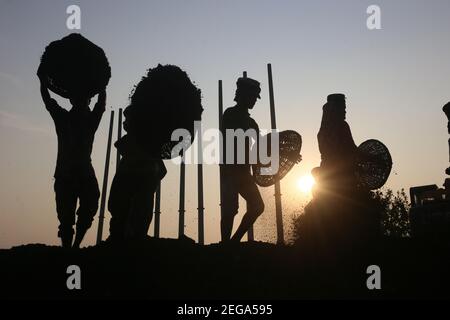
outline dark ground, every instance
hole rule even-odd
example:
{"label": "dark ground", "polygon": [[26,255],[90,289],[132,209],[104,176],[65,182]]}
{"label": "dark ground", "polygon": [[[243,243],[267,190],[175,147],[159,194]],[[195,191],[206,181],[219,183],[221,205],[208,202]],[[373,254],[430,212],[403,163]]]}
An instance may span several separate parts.
{"label": "dark ground", "polygon": [[[235,247],[224,247],[217,244],[201,246],[186,241],[150,238],[143,242],[118,246],[108,244],[77,250],[70,250],[38,244],[31,244],[0,251],[1,299],[31,298],[43,299],[52,298],[62,299],[71,298],[140,298],[163,299],[297,299],[324,298],[450,298],[450,245],[439,243],[425,243],[414,239],[384,240],[374,246],[345,248],[339,255],[334,248],[325,253],[296,246],[289,247],[258,242],[241,244]],[[381,290],[368,290],[366,286],[366,267],[374,263],[381,267]],[[67,290],[66,281],[69,276],[66,272],[67,267],[73,263],[81,267],[81,290]]]}

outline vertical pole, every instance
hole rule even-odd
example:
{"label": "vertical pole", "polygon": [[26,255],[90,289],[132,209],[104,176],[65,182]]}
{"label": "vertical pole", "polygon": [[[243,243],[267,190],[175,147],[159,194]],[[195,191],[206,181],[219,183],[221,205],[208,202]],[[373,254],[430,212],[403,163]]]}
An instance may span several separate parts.
{"label": "vertical pole", "polygon": [[[225,163],[225,147],[223,143],[224,132],[222,119],[223,113],[223,97],[222,84],[222,80],[218,80],[218,113],[219,127],[219,131],[221,134],[222,139],[219,139],[219,158],[221,163]],[[220,203],[220,216],[222,219],[223,213],[223,190],[222,186],[223,174],[223,169],[222,165],[219,165],[219,181]]]}
{"label": "vertical pole", "polygon": [[[284,235],[282,215],[281,194],[280,181],[275,182],[275,205],[276,213],[277,235],[277,244],[284,244]],[[274,95],[272,75],[272,70],[270,62],[267,66],[268,71],[269,91],[270,104],[271,124],[272,129],[277,129],[276,123],[275,110]]]}
{"label": "vertical pole", "polygon": [[154,226],[154,236],[155,238],[159,238],[160,234],[160,216],[161,212],[160,209],[161,189],[161,183],[160,181],[156,191],[155,198],[155,208],[154,215],[155,213]]}
{"label": "vertical pole", "polygon": [[114,117],[114,112],[112,109],[111,113],[109,131],[106,155],[104,173],[102,190],[101,199],[101,203],[99,215],[99,219],[97,237],[97,244],[101,243],[102,237],[105,207],[108,179],[110,158],[111,144],[113,127]]}
{"label": "vertical pole", "polygon": [[198,240],[199,244],[204,245],[204,210],[203,187],[203,167],[202,160],[203,162],[202,155],[202,129],[200,121],[197,133],[198,145],[198,162],[197,166],[198,170]]}
{"label": "vertical pole", "polygon": [[[119,108],[118,120],[118,124],[117,139],[120,140],[122,136],[122,108]],[[116,172],[117,172],[119,165],[121,157],[119,152],[120,151],[116,150]]]}
{"label": "vertical pole", "polygon": [[179,238],[181,238],[184,236],[185,206],[185,170],[184,153],[181,154],[180,175],[180,184],[179,205]]}
{"label": "vertical pole", "polygon": [[[247,237],[248,241],[254,241],[254,228],[252,224],[249,229],[247,233]],[[247,72],[245,71],[243,71],[243,78],[247,78]]]}

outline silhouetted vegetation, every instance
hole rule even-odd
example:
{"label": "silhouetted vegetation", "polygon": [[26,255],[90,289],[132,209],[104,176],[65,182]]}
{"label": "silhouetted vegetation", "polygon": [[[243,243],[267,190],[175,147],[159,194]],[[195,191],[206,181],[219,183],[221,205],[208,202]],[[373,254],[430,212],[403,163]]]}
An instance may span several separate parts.
{"label": "silhouetted vegetation", "polygon": [[410,205],[406,194],[403,188],[395,193],[390,188],[384,191],[378,190],[371,193],[373,197],[381,207],[382,216],[381,217],[381,225],[382,231],[385,236],[396,237],[410,237],[409,211]]}
{"label": "silhouetted vegetation", "polygon": [[[380,226],[382,235],[390,237],[410,237],[409,211],[410,205],[407,196],[403,188],[395,193],[390,189],[371,191],[370,196],[372,201],[370,202],[373,207],[373,212],[380,212]],[[302,212],[294,217],[292,223],[293,227],[293,242],[301,241],[302,228],[304,227],[305,221],[305,217],[304,212]]]}

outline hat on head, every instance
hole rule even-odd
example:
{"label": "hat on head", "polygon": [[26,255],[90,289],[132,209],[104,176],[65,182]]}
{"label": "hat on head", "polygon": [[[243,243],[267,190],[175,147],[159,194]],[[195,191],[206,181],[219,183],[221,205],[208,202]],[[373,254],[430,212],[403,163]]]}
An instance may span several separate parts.
{"label": "hat on head", "polygon": [[327,102],[337,103],[341,104],[345,104],[345,100],[346,98],[344,94],[339,93],[335,93],[327,96]]}
{"label": "hat on head", "polygon": [[450,102],[448,102],[448,103],[444,105],[443,110],[443,111],[447,116],[450,120]]}
{"label": "hat on head", "polygon": [[259,82],[253,79],[240,77],[237,81],[236,86],[237,84],[237,91],[242,92],[240,93],[254,94],[258,97],[256,98],[261,98],[260,95],[261,90]]}

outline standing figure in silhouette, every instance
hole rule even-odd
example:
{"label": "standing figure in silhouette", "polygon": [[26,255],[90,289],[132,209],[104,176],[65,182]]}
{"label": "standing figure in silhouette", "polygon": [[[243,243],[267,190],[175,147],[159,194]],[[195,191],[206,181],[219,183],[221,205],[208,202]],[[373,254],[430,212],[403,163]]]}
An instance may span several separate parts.
{"label": "standing figure in silhouette", "polygon": [[322,160],[319,168],[315,168],[312,172],[317,182],[313,197],[305,208],[301,227],[300,236],[309,248],[313,251],[322,254],[328,258],[334,259],[337,253],[352,254],[352,249],[373,241],[378,238],[380,227],[379,210],[370,195],[369,191],[358,186],[356,176],[357,160],[364,156],[358,152],[358,148],[353,139],[349,125],[345,120],[346,112],[345,96],[341,94],[332,94],[327,97],[327,102],[323,107],[323,114],[321,126],[318,135],[318,142]]}
{"label": "standing figure in silhouette", "polygon": [[201,102],[201,91],[192,82],[185,71],[176,66],[170,65],[158,65],[157,67],[149,69],[147,75],[143,77],[132,92],[131,103],[124,111],[125,120],[124,127],[127,134],[115,144],[122,158],[112,183],[108,204],[108,208],[111,214],[110,227],[110,241],[115,242],[142,240],[146,238],[153,215],[153,207],[154,195],[159,184],[167,172],[162,159],[169,159],[173,156],[171,152],[178,142],[172,140],[173,131],[181,128],[187,130],[192,138],[194,130],[194,122],[200,120],[203,109]]}
{"label": "standing figure in silhouette", "polygon": [[357,152],[357,147],[353,139],[349,125],[345,120],[346,116],[346,111],[345,96],[342,94],[332,94],[327,97],[327,102],[323,107],[323,113],[321,125],[318,135],[319,150],[321,154],[321,167],[313,170],[313,174],[320,182],[322,190],[334,193],[348,192],[356,187],[355,174],[355,163]]}
{"label": "standing figure in silhouette", "polygon": [[[238,163],[237,149],[243,149],[236,145],[236,138],[235,141],[227,141],[234,144],[234,163],[231,164],[225,163],[222,168],[222,202],[221,231],[222,242],[226,242],[231,239],[234,242],[239,242],[244,235],[264,211],[264,204],[258,188],[251,173],[251,164],[249,159],[251,141],[245,140],[245,159],[244,163]],[[250,117],[249,110],[252,110],[258,98],[260,98],[260,82],[249,78],[239,78],[237,81],[237,87],[234,98],[236,105],[227,109],[223,115],[223,130],[236,130],[240,129],[244,131],[252,129],[256,132],[256,144],[258,144],[259,128],[255,120]],[[242,219],[241,223],[233,236],[231,237],[233,227],[234,217],[238,213],[239,203],[239,194],[245,199],[247,204],[247,210]],[[227,146],[227,142],[224,138],[224,146]]]}
{"label": "standing figure in silhouette", "polygon": [[[148,231],[153,215],[154,195],[159,183],[164,177],[167,171],[163,162],[158,155],[154,154],[140,144],[138,138],[132,133],[128,133],[115,143],[115,146],[122,157],[112,183],[108,203],[108,209],[111,213],[109,241],[119,243],[128,240],[143,240],[147,235]],[[134,126],[134,122],[138,121],[139,112],[138,108],[131,105],[125,109],[124,114],[125,118],[124,125],[124,130],[129,131],[129,128]]]}
{"label": "standing figure in silhouette", "polygon": [[[99,190],[97,181],[91,161],[91,155],[95,134],[105,110],[106,100],[106,90],[99,92],[97,103],[91,112],[89,106],[91,98],[81,95],[70,97],[72,108],[68,111],[59,106],[57,102],[51,98],[46,81],[41,76],[41,94],[43,101],[55,124],[58,142],[58,150],[56,168],[54,175],[54,189],[56,197],[56,206],[59,223],[59,230],[58,235],[61,239],[63,247],[79,247],[87,231],[90,227],[98,208]],[[73,242],[74,231],[73,227],[76,222],[76,236]],[[77,210],[77,200],[80,204]]]}

